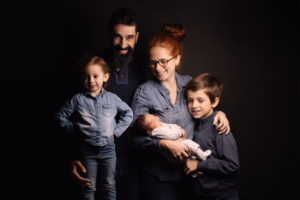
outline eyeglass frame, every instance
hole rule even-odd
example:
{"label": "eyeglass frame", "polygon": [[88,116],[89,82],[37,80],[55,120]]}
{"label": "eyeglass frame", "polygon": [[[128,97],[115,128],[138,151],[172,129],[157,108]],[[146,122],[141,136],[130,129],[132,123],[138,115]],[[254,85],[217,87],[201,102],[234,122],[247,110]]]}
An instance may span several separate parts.
{"label": "eyeglass frame", "polygon": [[[175,56],[167,60],[165,59],[161,59],[157,61],[153,61],[153,60],[149,62],[150,69],[151,68],[153,68],[157,66],[158,63],[161,67],[163,67],[164,68],[168,66],[168,62],[177,57],[178,56]],[[161,65],[163,64],[159,63],[163,61],[165,61],[165,65]]]}

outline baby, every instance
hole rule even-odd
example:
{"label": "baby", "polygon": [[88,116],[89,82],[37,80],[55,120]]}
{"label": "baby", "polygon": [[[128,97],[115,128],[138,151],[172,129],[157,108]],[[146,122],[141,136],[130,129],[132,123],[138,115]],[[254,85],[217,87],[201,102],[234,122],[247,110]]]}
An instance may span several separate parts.
{"label": "baby", "polygon": [[175,124],[169,124],[161,122],[160,118],[151,114],[145,114],[138,118],[137,122],[137,126],[151,136],[163,139],[175,140],[176,139],[183,138],[182,143],[187,146],[187,147],[190,151],[192,156],[191,159],[194,156],[202,160],[206,160],[207,157],[211,154],[211,150],[202,151],[204,150],[200,149],[200,145],[193,141],[189,139],[184,139],[186,135],[186,133],[184,129],[183,129],[179,126]]}

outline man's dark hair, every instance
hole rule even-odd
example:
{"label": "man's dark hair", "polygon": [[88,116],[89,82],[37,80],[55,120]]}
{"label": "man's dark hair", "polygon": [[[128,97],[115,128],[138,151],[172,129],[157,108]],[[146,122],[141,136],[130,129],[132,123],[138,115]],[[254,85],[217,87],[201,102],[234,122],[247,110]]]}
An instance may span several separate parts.
{"label": "man's dark hair", "polygon": [[111,33],[113,31],[113,27],[118,24],[121,24],[131,26],[136,26],[136,33],[138,30],[137,24],[136,17],[135,13],[131,10],[124,8],[120,8],[116,10],[112,15],[109,22],[108,31]]}

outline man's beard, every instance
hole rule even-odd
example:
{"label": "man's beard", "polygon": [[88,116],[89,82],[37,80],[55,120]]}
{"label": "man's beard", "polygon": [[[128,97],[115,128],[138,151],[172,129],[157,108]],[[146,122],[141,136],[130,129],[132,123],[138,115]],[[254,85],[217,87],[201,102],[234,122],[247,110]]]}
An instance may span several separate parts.
{"label": "man's beard", "polygon": [[[123,68],[121,67],[126,67],[129,63],[133,54],[133,49],[129,46],[123,49],[118,45],[113,47],[113,57],[114,55],[112,66],[113,64],[114,69],[116,69],[117,70]],[[121,49],[122,50],[127,50],[127,53],[125,54],[120,54]]]}

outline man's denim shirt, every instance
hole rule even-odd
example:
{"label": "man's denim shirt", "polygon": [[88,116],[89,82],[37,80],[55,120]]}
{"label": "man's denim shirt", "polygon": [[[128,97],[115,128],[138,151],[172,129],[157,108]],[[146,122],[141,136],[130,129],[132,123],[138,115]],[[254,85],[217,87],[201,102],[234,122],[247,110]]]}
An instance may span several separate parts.
{"label": "man's denim shirt", "polygon": [[[169,90],[165,87],[157,80],[150,80],[138,87],[133,100],[132,107],[134,114],[134,121],[140,116],[149,113],[157,116],[165,123],[177,124],[187,132],[186,138],[192,139],[194,124],[192,118],[187,109],[186,99],[184,93],[184,87],[191,78],[190,76],[184,76],[176,73],[177,95],[176,103],[172,105]],[[175,165],[167,161],[166,158],[162,157],[161,153],[157,153],[160,148],[159,143],[160,139],[146,135],[137,134],[132,137],[132,145],[138,148],[151,150],[142,157],[145,158],[146,165],[145,166],[146,170],[151,174],[157,176],[162,180],[170,181],[179,179],[180,173],[183,174],[183,169],[174,169]]]}
{"label": "man's denim shirt", "polygon": [[[76,94],[71,100],[67,101],[65,105],[61,108],[57,114],[57,118],[61,127],[65,128],[67,132],[79,134],[78,136],[86,142],[94,146],[103,146],[109,144],[114,144],[114,139],[113,134],[117,137],[121,136],[122,134],[128,127],[132,121],[133,117],[133,113],[130,107],[124,102],[116,95],[103,89],[98,96],[92,97],[88,92]],[[115,117],[119,112],[120,118],[116,124]]]}

